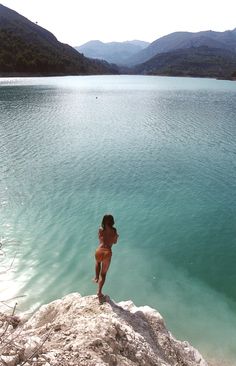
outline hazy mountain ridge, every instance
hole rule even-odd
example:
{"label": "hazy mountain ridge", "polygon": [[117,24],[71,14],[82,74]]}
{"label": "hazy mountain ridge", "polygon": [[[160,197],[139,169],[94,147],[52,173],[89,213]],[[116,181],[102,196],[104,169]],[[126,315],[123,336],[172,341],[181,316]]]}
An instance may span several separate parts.
{"label": "hazy mountain ridge", "polygon": [[[122,55],[114,55],[114,57],[122,59],[119,63],[119,69],[120,73],[124,73],[181,76],[213,77],[227,79],[235,78],[236,72],[236,27],[234,30],[222,32],[207,31],[195,32],[175,32],[167,35],[156,40],[141,50],[135,53],[130,57],[120,51]],[[93,56],[98,55],[97,51],[93,54],[96,48],[100,50],[99,56],[107,60],[107,55],[104,49],[107,51],[106,44],[99,41],[91,41],[84,45],[87,51],[90,50]],[[111,46],[116,42],[110,42]]]}
{"label": "hazy mountain ridge", "polygon": [[196,47],[207,46],[211,48],[219,48],[228,50],[236,52],[236,31],[235,29],[231,31],[220,32],[208,31],[203,31],[194,33],[190,32],[175,32],[167,35],[158,39],[153,42],[147,47],[131,57],[127,62],[130,66],[139,64],[145,62],[153,57],[158,54],[173,51],[179,49],[183,49],[187,48]]}
{"label": "hazy mountain ridge", "polygon": [[150,44],[147,42],[137,40],[121,42],[111,42],[105,43],[98,40],[92,40],[80,46],[75,47],[76,50],[82,53],[87,57],[106,60],[107,62],[114,63],[121,65],[126,64],[127,59],[128,59],[132,56],[137,53],[141,50]]}
{"label": "hazy mountain ridge", "polygon": [[[231,79],[236,77],[236,29],[223,32],[205,31],[195,33],[187,32],[175,32],[160,38],[149,44],[143,41],[136,40],[132,41],[104,43],[100,41],[91,41],[77,48],[83,53],[86,48],[86,54],[88,58],[76,51],[73,47],[59,42],[53,34],[22,16],[16,12],[0,4],[0,75],[4,76],[13,75],[68,75],[133,73],[160,75],[167,75],[204,76]],[[114,63],[109,65],[108,61]]]}
{"label": "hazy mountain ridge", "polygon": [[236,53],[228,50],[216,48],[210,48],[206,46],[202,46],[198,47],[193,47],[185,49],[180,49],[169,52],[158,54],[146,62],[138,65],[133,68],[133,72],[138,74],[155,75],[182,76],[212,77],[226,79],[230,79],[236,76]]}
{"label": "hazy mountain ridge", "polygon": [[83,74],[94,74],[117,73],[117,69],[106,63],[95,60],[91,60],[80,54],[70,46],[59,42],[53,34],[12,10],[0,4],[0,71],[1,75],[9,75],[13,73],[37,75],[52,75]]}

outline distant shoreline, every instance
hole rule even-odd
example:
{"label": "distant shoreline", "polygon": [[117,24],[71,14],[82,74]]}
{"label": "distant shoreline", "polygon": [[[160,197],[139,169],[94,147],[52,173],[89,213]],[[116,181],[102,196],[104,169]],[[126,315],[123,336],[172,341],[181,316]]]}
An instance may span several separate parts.
{"label": "distant shoreline", "polygon": [[0,73],[0,78],[17,77],[48,77],[65,76],[80,76],[99,75],[103,76],[108,75],[113,75],[111,74],[92,74],[92,75],[87,73],[83,74],[69,74],[59,73],[61,74],[55,73],[50,74],[36,73],[25,73],[13,72],[11,73]]}
{"label": "distant shoreline", "polygon": [[137,76],[147,76],[168,77],[175,77],[182,78],[180,77],[189,78],[195,78],[208,79],[206,78],[218,80],[232,81],[236,81],[236,77],[234,78],[222,78],[210,76],[187,75],[175,75],[159,74],[161,75],[155,74],[132,74],[127,73],[115,74],[90,74],[86,73],[80,74],[75,74],[55,73],[48,74],[38,73],[21,73],[17,72],[7,73],[1,73],[0,71],[0,78],[19,77],[25,78],[30,77],[53,77],[74,76],[124,76],[130,76],[128,75]]}

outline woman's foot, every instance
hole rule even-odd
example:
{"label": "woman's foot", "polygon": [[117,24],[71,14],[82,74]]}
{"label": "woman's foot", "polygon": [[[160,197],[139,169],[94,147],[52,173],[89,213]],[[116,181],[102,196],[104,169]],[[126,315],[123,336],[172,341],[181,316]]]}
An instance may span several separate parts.
{"label": "woman's foot", "polygon": [[102,293],[97,293],[98,299],[100,304],[103,304],[106,300],[105,294],[104,296]]}
{"label": "woman's foot", "polygon": [[92,279],[93,282],[98,283],[99,280],[100,279],[96,277]]}

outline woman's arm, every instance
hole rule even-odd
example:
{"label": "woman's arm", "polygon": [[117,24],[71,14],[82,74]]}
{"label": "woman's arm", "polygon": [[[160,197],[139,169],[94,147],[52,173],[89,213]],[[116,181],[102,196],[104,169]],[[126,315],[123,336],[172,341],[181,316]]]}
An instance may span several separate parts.
{"label": "woman's arm", "polygon": [[119,234],[118,234],[116,229],[114,227],[114,237],[113,244],[116,244],[118,240],[119,236]]}
{"label": "woman's arm", "polygon": [[103,229],[101,228],[99,228],[98,232],[98,236],[100,243],[103,239]]}

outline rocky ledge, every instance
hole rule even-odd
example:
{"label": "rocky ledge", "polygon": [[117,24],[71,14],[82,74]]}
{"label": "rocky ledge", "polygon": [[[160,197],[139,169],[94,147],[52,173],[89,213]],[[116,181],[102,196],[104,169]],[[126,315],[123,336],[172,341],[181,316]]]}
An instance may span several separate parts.
{"label": "rocky ledge", "polygon": [[130,301],[115,303],[108,298],[106,302],[100,305],[96,296],[83,297],[76,292],[41,307],[30,319],[25,322],[17,318],[0,314],[0,365],[9,366],[21,365],[64,366],[147,366],[208,366],[201,354],[188,343],[176,340],[166,328],[162,316],[155,310],[147,306],[137,307]]}

